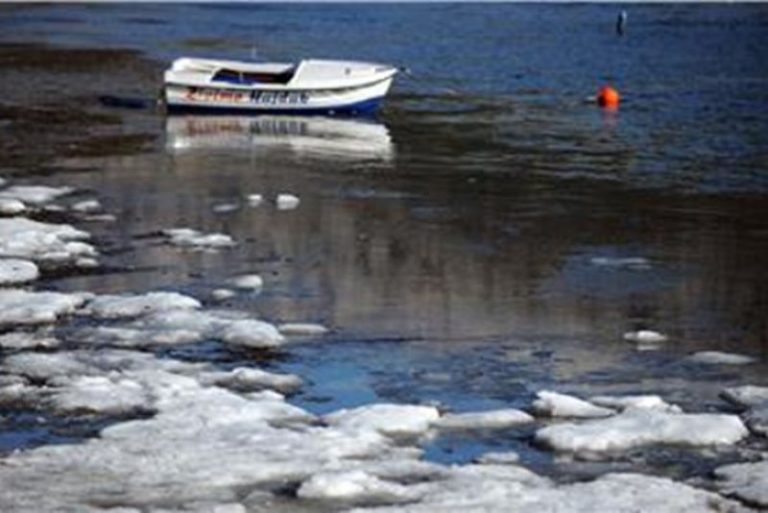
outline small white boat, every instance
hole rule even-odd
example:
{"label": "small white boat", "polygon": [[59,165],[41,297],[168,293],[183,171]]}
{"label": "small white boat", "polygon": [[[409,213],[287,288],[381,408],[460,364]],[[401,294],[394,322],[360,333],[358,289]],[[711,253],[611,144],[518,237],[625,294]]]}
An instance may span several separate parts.
{"label": "small white boat", "polygon": [[296,64],[282,63],[253,63],[234,61],[190,58],[178,58],[164,75],[165,100],[169,110],[231,112],[317,114],[367,114],[376,110],[390,87],[397,68],[391,66],[365,62],[307,59]]}

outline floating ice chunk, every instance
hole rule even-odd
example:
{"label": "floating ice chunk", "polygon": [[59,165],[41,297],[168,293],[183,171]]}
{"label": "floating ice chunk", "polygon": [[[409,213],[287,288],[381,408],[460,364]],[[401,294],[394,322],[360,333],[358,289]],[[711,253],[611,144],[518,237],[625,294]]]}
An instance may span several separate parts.
{"label": "floating ice chunk", "polygon": [[576,397],[549,391],[542,391],[537,393],[537,398],[532,404],[533,411],[538,415],[554,417],[563,417],[586,418],[606,417],[615,414],[614,410],[597,406]]}
{"label": "floating ice chunk", "polygon": [[219,301],[223,301],[231,298],[236,296],[236,293],[230,289],[223,288],[219,288],[211,291],[211,296],[214,300]]}
{"label": "floating ice chunk", "polygon": [[588,400],[598,406],[620,410],[625,410],[630,408],[653,409],[678,413],[682,411],[678,406],[667,403],[660,397],[656,395],[635,395],[633,396],[598,396],[592,397]]}
{"label": "floating ice chunk", "polygon": [[594,257],[590,259],[590,264],[597,266],[621,268],[625,268],[633,270],[647,270],[651,268],[649,260],[642,257]]}
{"label": "floating ice chunk", "polygon": [[329,425],[352,431],[376,431],[388,436],[405,436],[409,437],[425,434],[433,423],[439,419],[439,413],[436,408],[427,406],[384,404],[374,404],[352,409],[343,409],[325,416],[325,420]]}
{"label": "floating ice chunk", "polygon": [[116,221],[117,217],[112,214],[91,214],[83,217],[84,220],[90,222],[94,222],[111,223]]}
{"label": "floating ice chunk", "polygon": [[519,463],[520,459],[519,454],[513,451],[508,451],[506,452],[491,452],[483,454],[477,459],[477,463],[492,465],[510,465]]}
{"label": "floating ice chunk", "polygon": [[19,214],[25,211],[26,207],[24,203],[18,199],[8,198],[0,198],[0,214],[7,215],[14,215]]}
{"label": "floating ice chunk", "polygon": [[768,387],[749,385],[744,386],[727,388],[720,393],[721,397],[735,405],[745,408],[759,405],[762,403],[768,403]]}
{"label": "floating ice chunk", "polygon": [[749,433],[739,417],[734,415],[712,414],[677,414],[654,410],[630,409],[621,414],[610,418],[578,424],[569,423],[545,427],[537,431],[536,439],[549,447],[558,451],[586,454],[619,451],[652,444],[667,444],[697,446],[734,444]]}
{"label": "floating ice chunk", "polygon": [[642,344],[656,344],[664,342],[669,339],[666,335],[652,330],[641,330],[633,332],[627,332],[622,336],[625,340]]}
{"label": "floating ice chunk", "polygon": [[40,399],[40,391],[39,387],[30,386],[26,381],[2,385],[0,385],[0,406],[18,407],[20,404],[31,405],[38,403]]}
{"label": "floating ice chunk", "polygon": [[261,205],[262,204],[264,200],[263,195],[259,194],[249,194],[246,198],[249,205],[249,206],[253,207],[257,207]]}
{"label": "floating ice chunk", "polygon": [[49,331],[45,330],[40,332],[12,332],[0,335],[0,348],[17,350],[24,349],[49,349],[59,347],[60,341],[51,335]]}
{"label": "floating ice chunk", "polygon": [[768,460],[760,462],[735,464],[720,467],[715,470],[715,475],[720,481],[717,485],[723,494],[736,497],[745,502],[756,505],[762,508],[768,508]]}
{"label": "floating ice chunk", "polygon": [[235,245],[234,240],[228,235],[219,233],[207,234],[188,228],[176,228],[172,229],[166,229],[162,231],[163,235],[169,238],[169,242],[174,245],[196,249],[214,249],[231,247]]}
{"label": "floating ice chunk", "polygon": [[229,213],[237,210],[241,207],[236,203],[221,203],[212,206],[212,211],[216,213]]}
{"label": "floating ice chunk", "polygon": [[202,312],[194,310],[182,310],[178,309],[151,315],[140,320],[132,326],[136,329],[143,329],[150,333],[179,331],[188,334],[195,334],[198,339],[208,338],[218,340],[237,345],[258,348],[272,347],[279,346],[284,342],[284,338],[273,325],[266,322],[242,317],[233,312],[227,314],[223,312]]}
{"label": "floating ice chunk", "polygon": [[358,504],[395,503],[410,502],[418,498],[416,490],[400,484],[383,480],[362,470],[352,470],[350,471],[326,472],[316,474],[302,484],[297,493],[300,498],[316,500],[328,500],[350,502]]}
{"label": "floating ice chunk", "polygon": [[92,213],[98,211],[102,209],[102,205],[98,200],[94,199],[90,199],[77,202],[71,205],[71,209],[76,212],[83,213]]}
{"label": "floating ice chunk", "polygon": [[17,284],[36,280],[40,274],[37,265],[30,261],[18,259],[0,259],[0,285]]}
{"label": "floating ice chunk", "polygon": [[690,361],[703,364],[722,365],[744,365],[756,362],[756,359],[752,357],[740,354],[715,351],[704,351],[695,353],[687,358]]}
{"label": "floating ice chunk", "polygon": [[289,210],[294,209],[298,207],[300,203],[300,199],[296,196],[291,194],[278,194],[275,201],[278,209],[281,210]]}
{"label": "floating ice chunk", "polygon": [[32,292],[19,289],[1,289],[0,294],[0,326],[7,325],[19,325],[53,323],[61,316],[73,313],[76,309],[83,305],[88,298],[87,294],[79,293],[38,292]]}
{"label": "floating ice chunk", "polygon": [[47,261],[64,261],[82,257],[93,257],[98,254],[92,246],[79,240],[90,237],[88,233],[76,229],[69,225],[48,224],[18,217],[0,219],[0,256],[23,258]]}
{"label": "floating ice chunk", "polygon": [[753,407],[742,416],[749,429],[756,435],[763,436],[768,436],[768,401],[758,406]]}
{"label": "floating ice chunk", "polygon": [[212,373],[205,375],[204,380],[220,386],[242,391],[250,391],[266,389],[273,389],[285,393],[293,392],[299,389],[302,384],[302,380],[297,376],[289,374],[276,374],[253,368],[240,367],[228,372],[222,372]]}
{"label": "floating ice chunk", "polygon": [[75,260],[74,265],[79,268],[84,269],[89,269],[98,268],[99,264],[98,260],[94,258],[82,257],[84,258],[79,258]]}
{"label": "floating ice chunk", "polygon": [[277,325],[277,328],[280,333],[287,336],[316,336],[325,334],[329,331],[326,327],[319,324],[305,323],[285,323]]}
{"label": "floating ice chunk", "polygon": [[243,289],[252,289],[254,290],[263,288],[263,280],[261,276],[256,274],[246,274],[248,275],[243,275],[232,278],[229,282],[232,286]]}
{"label": "floating ice chunk", "polygon": [[132,295],[104,295],[98,296],[89,303],[83,313],[99,318],[125,318],[136,317],[152,313],[173,310],[189,310],[201,308],[200,302],[191,297],[173,292],[151,292],[146,294]]}
{"label": "floating ice chunk", "polygon": [[151,400],[143,386],[139,383],[133,380],[125,378],[110,378],[102,376],[82,376],[75,379],[61,390],[53,394],[51,401],[55,410],[62,413],[88,413],[121,414],[144,411],[151,409]]}
{"label": "floating ice chunk", "polygon": [[280,345],[285,341],[283,337],[274,326],[266,322],[252,319],[235,320],[220,327],[212,333],[213,336],[220,339],[225,342],[237,345],[256,348],[275,347]]}
{"label": "floating ice chunk", "polygon": [[533,422],[533,417],[523,411],[515,409],[503,409],[501,410],[456,414],[447,414],[441,417],[434,425],[440,429],[455,430],[490,429],[504,429],[513,426],[526,423]]}
{"label": "floating ice chunk", "polygon": [[70,187],[29,186],[15,185],[0,191],[0,199],[16,199],[28,204],[41,205],[51,201],[61,196],[71,193],[75,190]]}

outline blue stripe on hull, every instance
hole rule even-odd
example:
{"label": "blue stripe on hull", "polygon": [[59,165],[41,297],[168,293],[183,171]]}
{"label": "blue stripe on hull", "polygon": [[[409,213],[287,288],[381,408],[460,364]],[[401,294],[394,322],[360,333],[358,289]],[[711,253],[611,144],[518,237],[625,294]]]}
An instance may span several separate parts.
{"label": "blue stripe on hull", "polygon": [[271,108],[222,107],[182,105],[167,105],[166,107],[169,113],[221,114],[248,114],[252,115],[267,114],[312,115],[338,115],[342,116],[371,115],[375,113],[384,97],[379,97],[360,102],[331,108],[303,108],[299,109]]}

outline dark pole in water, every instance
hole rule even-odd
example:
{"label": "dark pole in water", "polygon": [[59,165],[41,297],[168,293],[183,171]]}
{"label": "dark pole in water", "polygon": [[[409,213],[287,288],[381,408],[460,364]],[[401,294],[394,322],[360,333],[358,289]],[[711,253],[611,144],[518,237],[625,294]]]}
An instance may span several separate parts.
{"label": "dark pole in water", "polygon": [[618,36],[623,36],[627,18],[627,13],[623,9],[619,14],[617,19],[616,26],[616,32]]}

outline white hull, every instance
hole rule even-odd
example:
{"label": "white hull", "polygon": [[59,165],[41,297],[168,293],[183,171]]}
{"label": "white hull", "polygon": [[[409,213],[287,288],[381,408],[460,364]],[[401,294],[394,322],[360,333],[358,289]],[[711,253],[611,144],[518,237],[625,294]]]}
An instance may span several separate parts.
{"label": "white hull", "polygon": [[170,110],[230,112],[234,111],[296,113],[362,113],[373,112],[387,93],[397,69],[389,66],[349,61],[304,60],[295,67],[288,64],[253,64],[230,61],[220,61],[182,58],[177,60],[165,74],[165,99]]}

